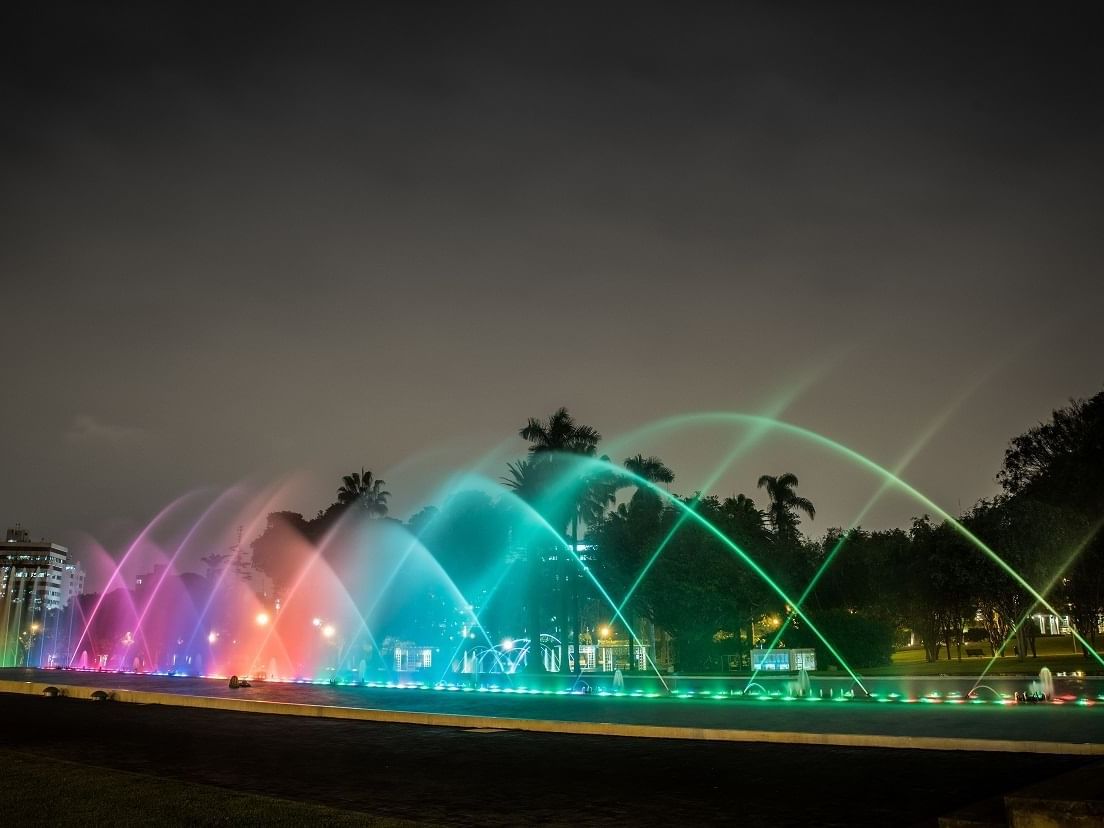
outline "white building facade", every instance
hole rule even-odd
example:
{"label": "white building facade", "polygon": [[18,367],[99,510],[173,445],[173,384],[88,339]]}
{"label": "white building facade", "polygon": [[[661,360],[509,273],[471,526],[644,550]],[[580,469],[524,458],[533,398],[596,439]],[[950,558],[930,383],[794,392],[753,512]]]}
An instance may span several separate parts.
{"label": "white building facade", "polygon": [[7,530],[4,543],[0,548],[0,664],[9,665],[26,664],[37,643],[42,645],[49,616],[56,620],[58,613],[80,594],[84,586],[84,573],[79,563],[71,561],[67,547],[44,540],[32,540],[25,529],[18,527]]}

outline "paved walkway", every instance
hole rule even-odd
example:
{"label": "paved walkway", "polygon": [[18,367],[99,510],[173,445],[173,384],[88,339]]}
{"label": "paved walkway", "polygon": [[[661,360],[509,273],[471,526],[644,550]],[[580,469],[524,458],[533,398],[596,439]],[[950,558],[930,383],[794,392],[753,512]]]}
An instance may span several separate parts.
{"label": "paved walkway", "polygon": [[543,696],[432,690],[344,687],[322,685],[259,683],[248,689],[231,690],[222,680],[101,673],[0,669],[0,687],[9,692],[21,690],[20,683],[24,692],[41,692],[41,683],[130,693],[132,701],[329,717],[474,727],[498,727],[553,732],[714,739],[961,750],[993,750],[1104,755],[1104,702],[1088,708],[1074,704],[1042,705],[951,704],[757,700],[751,699],[615,698],[592,696]]}

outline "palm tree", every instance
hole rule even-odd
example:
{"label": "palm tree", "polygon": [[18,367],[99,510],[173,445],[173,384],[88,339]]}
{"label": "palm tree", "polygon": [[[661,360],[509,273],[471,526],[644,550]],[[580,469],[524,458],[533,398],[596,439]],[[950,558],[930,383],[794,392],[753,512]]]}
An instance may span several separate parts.
{"label": "palm tree", "polygon": [[732,521],[748,530],[762,530],[766,516],[757,507],[752,499],[741,493],[723,500],[722,508]]}
{"label": "palm tree", "polygon": [[382,517],[387,515],[388,511],[387,500],[390,496],[390,492],[383,490],[385,483],[382,479],[374,478],[372,472],[362,468],[360,472],[355,472],[344,476],[342,485],[337,491],[338,502],[347,507],[358,503],[367,512],[370,517]]}
{"label": "palm tree", "polygon": [[[637,477],[642,478],[652,483],[659,483],[668,484],[674,481],[674,473],[661,459],[655,456],[650,456],[646,458],[640,454],[625,459],[624,464],[625,469]],[[647,491],[646,487],[639,486],[635,480],[630,479],[628,485],[637,486],[638,490],[634,497]]]}
{"label": "palm tree", "polygon": [[[623,485],[636,487],[625,515],[634,517],[633,523],[643,530],[642,540],[644,545],[656,542],[655,531],[663,505],[658,495],[648,487],[641,484],[636,478],[642,478],[650,483],[670,484],[675,478],[673,471],[657,456],[644,457],[641,453],[624,459],[624,468],[635,477],[623,478]],[[626,626],[626,636],[629,646],[628,670],[635,670],[632,634]],[[623,614],[629,613],[629,606],[624,606]]]}
{"label": "palm tree", "polygon": [[[603,455],[600,459],[603,463],[609,465],[608,469],[600,468],[585,475],[580,482],[572,520],[572,542],[578,555],[578,529],[580,522],[589,529],[599,524],[604,518],[608,510],[616,501],[616,492],[621,486],[621,476],[614,470],[608,456]],[[582,620],[579,583],[582,575],[577,572],[571,576],[571,593],[575,623],[573,627],[572,638],[576,659],[574,672],[577,676],[581,671],[581,662],[579,658]],[[580,568],[585,566],[580,560]]]}
{"label": "palm tree", "polygon": [[601,439],[601,434],[595,429],[589,426],[578,424],[565,407],[561,407],[544,422],[530,417],[527,423],[519,432],[520,436],[531,444],[529,450],[531,454],[537,454],[550,452],[571,453],[592,456],[596,453],[596,448]]}
{"label": "palm tree", "polygon": [[[601,436],[597,430],[589,426],[577,423],[565,407],[561,407],[544,421],[530,417],[518,434],[530,444],[529,450],[532,455],[548,455],[553,467],[560,465],[556,460],[556,455],[571,454],[589,457],[595,456]],[[570,605],[567,584],[569,574],[568,555],[561,555],[561,585],[562,633],[560,663],[562,671],[567,671],[569,664],[568,651],[566,639],[570,628]],[[570,524],[570,542],[572,552],[577,552],[578,546],[579,505],[586,489],[585,481],[581,479],[573,491],[575,504],[571,511]],[[579,632],[577,628],[574,635],[577,640]],[[577,657],[576,668],[580,667]]]}
{"label": "palm tree", "polygon": [[504,485],[512,490],[521,499],[531,504],[535,503],[541,493],[543,481],[543,475],[539,463],[533,459],[525,459],[512,463],[507,463],[508,476],[501,478]]}
{"label": "palm tree", "polygon": [[811,501],[796,494],[794,490],[799,484],[798,478],[793,473],[786,473],[776,477],[764,474],[759,478],[757,486],[766,490],[771,503],[766,512],[768,521],[776,536],[794,536],[800,523],[796,512],[803,512],[811,519],[815,519],[815,508]]}
{"label": "palm tree", "polygon": [[[724,529],[730,538],[737,539],[747,552],[768,548],[770,535],[767,526],[767,516],[756,505],[752,499],[741,493],[727,498],[720,504]],[[750,651],[754,646],[754,638],[755,610],[749,607],[748,615],[740,625],[746,622],[747,659],[750,665]],[[737,640],[742,638],[738,627]]]}

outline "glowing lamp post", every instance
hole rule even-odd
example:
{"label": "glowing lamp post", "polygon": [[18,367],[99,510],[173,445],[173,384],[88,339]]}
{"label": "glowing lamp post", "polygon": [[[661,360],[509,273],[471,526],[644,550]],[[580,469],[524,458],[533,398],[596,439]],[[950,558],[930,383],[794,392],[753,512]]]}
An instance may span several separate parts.
{"label": "glowing lamp post", "polygon": [[599,630],[599,652],[595,667],[596,669],[600,666],[602,670],[611,669],[614,665],[610,644],[611,630],[609,626],[602,626]]}
{"label": "glowing lamp post", "polygon": [[18,636],[18,639],[23,646],[25,653],[23,657],[25,661],[25,666],[31,666],[32,653],[35,642],[35,638],[40,628],[40,624],[36,622],[31,622],[23,634]]}
{"label": "glowing lamp post", "polygon": [[333,666],[332,668],[334,675],[332,680],[336,681],[336,675],[338,671],[342,643],[337,633],[337,628],[331,623],[327,622],[320,618],[316,617],[312,619],[312,626],[318,629],[321,638],[326,642],[334,646]]}

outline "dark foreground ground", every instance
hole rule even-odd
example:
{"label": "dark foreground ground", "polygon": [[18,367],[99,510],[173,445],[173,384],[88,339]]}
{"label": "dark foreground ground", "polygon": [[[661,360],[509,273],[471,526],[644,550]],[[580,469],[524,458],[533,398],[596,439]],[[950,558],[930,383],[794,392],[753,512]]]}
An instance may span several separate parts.
{"label": "dark foreground ground", "polygon": [[[357,824],[406,820],[435,824],[597,824],[890,825],[933,824],[936,817],[961,806],[1088,763],[1084,758],[992,753],[987,754],[714,743],[466,730],[6,695],[0,695],[0,764],[37,796],[5,797],[3,823],[11,825],[62,824]],[[50,779],[62,782],[60,796]],[[103,797],[108,806],[91,809]]]}
{"label": "dark foreground ground", "polygon": [[758,701],[751,699],[614,698],[593,696],[539,696],[257,682],[249,689],[230,690],[225,680],[91,672],[0,669],[0,679],[76,685],[103,690],[129,689],[191,695],[362,708],[495,717],[817,733],[880,734],[905,736],[1032,740],[1079,743],[1104,743],[1104,702],[1090,708],[1073,705],[878,704],[871,702]]}

